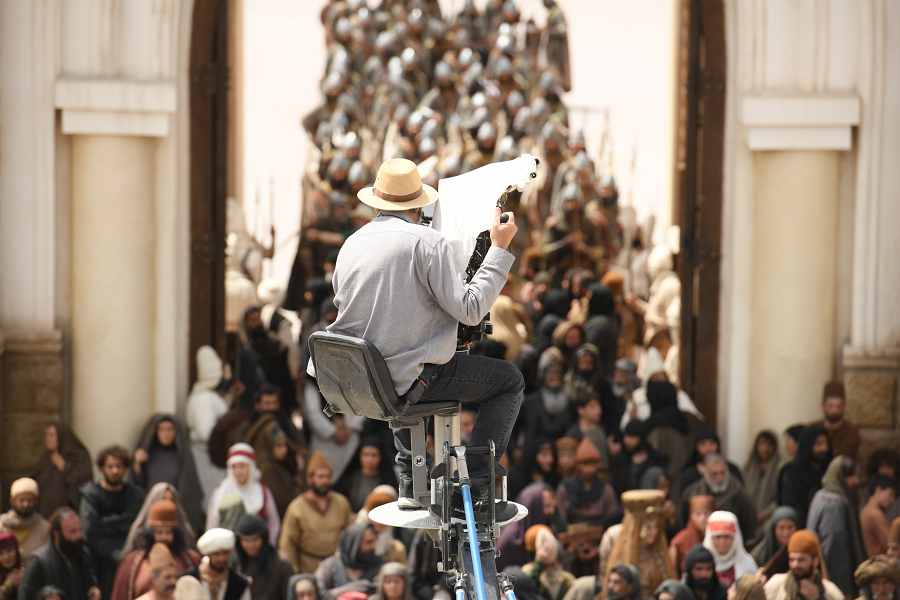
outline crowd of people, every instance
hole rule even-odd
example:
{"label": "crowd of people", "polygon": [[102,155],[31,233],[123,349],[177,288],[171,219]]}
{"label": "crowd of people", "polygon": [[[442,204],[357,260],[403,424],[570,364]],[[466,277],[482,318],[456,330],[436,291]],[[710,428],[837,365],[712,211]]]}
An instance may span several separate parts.
{"label": "crowd of people", "polygon": [[[471,346],[469,352],[515,363],[524,378],[525,392],[503,464],[508,471],[508,497],[528,508],[528,516],[501,528],[497,568],[516,578],[516,595],[523,600],[818,600],[900,598],[900,452],[881,447],[859,465],[860,431],[845,418],[844,388],[839,380],[824,384],[820,421],[758,434],[743,466],[723,457],[722,439],[679,384],[680,284],[671,247],[651,243],[653,217],[638,224],[633,208],[620,205],[612,174],[598,172],[560,97],[570,86],[565,17],[553,0],[546,0],[547,28],[522,21],[513,0],[490,0],[481,12],[469,0],[460,14],[444,19],[435,0],[385,0],[370,9],[364,0],[338,0],[322,10],[328,48],[322,105],[302,120],[315,146],[304,179],[306,214],[300,247],[289,283],[260,279],[259,258],[272,255],[242,230],[239,207],[231,207],[227,278],[231,338],[224,356],[208,345],[196,352],[196,379],[182,416],[159,414],[152,417],[131,450],[112,444],[92,457],[66,423],[49,424],[34,471],[10,487],[11,511],[0,515],[0,600],[442,600],[451,598],[438,553],[424,531],[392,528],[371,520],[371,510],[399,499],[393,436],[386,423],[352,415],[327,415],[315,380],[305,374],[309,334],[327,328],[337,316],[330,279],[342,242],[374,215],[355,198],[382,160],[400,157],[415,161],[426,184],[529,152],[540,159],[538,178],[524,193],[509,192],[506,209],[516,213],[519,230],[511,248],[521,265],[490,310],[494,333]],[[460,431],[466,444],[476,415],[464,406]]]}

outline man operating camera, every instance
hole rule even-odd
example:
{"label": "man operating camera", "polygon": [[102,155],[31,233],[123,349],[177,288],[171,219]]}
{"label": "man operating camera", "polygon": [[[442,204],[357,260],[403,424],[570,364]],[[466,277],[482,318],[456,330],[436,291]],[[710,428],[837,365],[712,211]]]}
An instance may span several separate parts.
{"label": "man operating camera", "polygon": [[[375,219],[348,238],[339,253],[332,281],[339,315],[328,331],[363,338],[375,345],[384,357],[398,395],[404,395],[417,385],[423,389],[418,403],[452,400],[477,406],[478,412],[469,442],[474,446],[483,446],[494,440],[497,460],[504,454],[519,408],[525,381],[516,366],[506,361],[456,352],[458,324],[478,325],[495,302],[515,258],[506,250],[517,230],[512,213],[504,224],[498,207],[490,232],[491,246],[475,276],[466,285],[455,263],[452,247],[440,232],[418,225],[425,207],[437,201],[438,191],[422,183],[415,163],[405,159],[391,159],[382,164],[372,187],[359,190],[358,199],[377,210]],[[401,469],[399,492],[401,508],[416,509],[422,507],[413,497],[410,431],[406,429],[394,430],[398,464]],[[493,485],[473,489],[476,511],[488,512],[493,499]],[[485,456],[470,457],[470,477],[487,477],[490,466]],[[498,522],[515,514],[515,507],[498,505]],[[458,492],[451,501],[455,517],[463,512]]]}

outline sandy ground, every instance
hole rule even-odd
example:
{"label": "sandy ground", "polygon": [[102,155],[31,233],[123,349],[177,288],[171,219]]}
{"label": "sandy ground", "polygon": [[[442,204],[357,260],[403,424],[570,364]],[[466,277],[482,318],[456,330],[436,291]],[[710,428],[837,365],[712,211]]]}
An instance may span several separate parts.
{"label": "sandy ground", "polygon": [[[673,68],[674,0],[557,0],[567,16],[574,89],[564,98],[570,109],[570,124],[585,131],[589,152],[596,161],[602,135],[608,131],[607,157],[600,164],[603,172],[611,168],[620,187],[620,204],[634,204],[640,220],[654,212],[658,223],[670,223],[672,144]],[[300,184],[308,141],[299,119],[320,102],[319,86],[325,62],[324,38],[319,15],[323,2],[315,0],[245,0],[244,37],[244,201],[248,227],[264,243],[269,244],[269,225],[274,221],[277,234],[275,259],[266,262],[264,274],[287,280],[296,250],[300,210]],[[516,0],[524,17],[543,25],[546,15],[541,0]],[[464,0],[441,0],[445,13],[455,14]],[[654,239],[663,239],[663,227],[657,225]]]}

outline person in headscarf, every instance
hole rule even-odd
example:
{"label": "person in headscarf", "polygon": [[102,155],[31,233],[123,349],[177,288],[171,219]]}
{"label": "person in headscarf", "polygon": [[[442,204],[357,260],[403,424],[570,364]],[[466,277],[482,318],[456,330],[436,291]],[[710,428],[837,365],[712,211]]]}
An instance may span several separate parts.
{"label": "person in headscarf", "polygon": [[525,446],[521,461],[520,468],[514,470],[510,473],[508,485],[508,497],[512,499],[518,498],[525,488],[536,482],[543,482],[549,484],[554,490],[559,483],[560,478],[556,471],[557,467],[556,449],[553,441],[546,436],[527,440]]}
{"label": "person in headscarf", "polygon": [[670,543],[669,552],[673,563],[681,574],[685,571],[685,562],[688,552],[696,545],[702,543],[705,536],[709,517],[715,510],[715,497],[706,495],[697,495],[690,498],[689,503],[689,519],[685,528],[674,536]]}
{"label": "person in headscarf", "polygon": [[19,551],[23,560],[27,558],[35,550],[50,540],[50,528],[49,523],[36,509],[39,502],[40,492],[37,482],[30,478],[20,478],[13,482],[10,488],[10,499],[11,509],[7,512],[0,515],[0,532],[7,531],[12,532],[16,537]]}
{"label": "person in headscarf", "polygon": [[385,560],[374,554],[377,537],[375,530],[367,523],[354,523],[346,528],[341,534],[338,547],[338,554],[327,558],[320,563],[315,572],[317,583],[327,600],[336,600],[343,592],[356,591],[371,594],[375,591],[374,582]]}
{"label": "person in headscarf", "polygon": [[795,509],[785,506],[776,508],[769,521],[763,538],[752,551],[751,555],[759,567],[765,567],[766,573],[782,573],[788,570],[788,560],[786,548],[787,543],[793,533],[802,528],[806,524],[801,522]]}
{"label": "person in headscarf", "polygon": [[515,361],[516,366],[522,372],[526,386],[523,393],[530,394],[540,386],[538,371],[538,362],[544,351],[552,345],[552,334],[561,321],[561,317],[554,314],[546,314],[539,320],[535,332],[534,338],[530,344],[524,344],[520,349]]}
{"label": "person in headscarf", "polygon": [[611,482],[616,492],[620,494],[630,490],[638,489],[642,478],[647,469],[654,466],[666,467],[668,463],[668,457],[661,451],[653,447],[647,440],[648,433],[646,423],[636,419],[629,422],[623,431],[622,448],[612,459],[612,473]]}
{"label": "person in headscarf", "polygon": [[856,493],[859,483],[859,466],[853,458],[840,456],[831,461],[822,480],[822,489],[816,493],[810,505],[806,523],[806,528],[818,534],[822,551],[831,581],[847,596],[854,596],[857,592],[853,578],[853,566],[862,563],[867,557],[862,537],[857,509],[858,501]]}
{"label": "person in headscarf", "polygon": [[24,570],[24,564],[19,551],[19,546],[16,537],[12,532],[5,531],[0,533],[0,600],[16,600],[19,586]]}
{"label": "person in headscarf", "polygon": [[[188,534],[183,527],[179,525],[179,507],[172,499],[158,499],[149,504],[150,508],[146,515],[139,513],[135,523],[147,521],[134,541],[137,547],[125,553],[118,567],[110,598],[107,600],[134,600],[153,589],[150,549],[157,543],[165,544],[179,573],[189,568],[199,565],[201,558],[197,551],[193,549],[194,543],[193,536]],[[171,484],[161,483],[156,486],[166,486]]]}
{"label": "person in headscarf", "polygon": [[688,522],[688,501],[694,495],[713,495],[716,499],[716,510],[727,511],[736,515],[742,529],[756,530],[756,510],[752,501],[743,490],[740,481],[729,473],[725,459],[717,454],[711,454],[706,456],[701,467],[703,478],[683,491],[679,508],[679,515],[681,522]]}
{"label": "person in headscarf", "polygon": [[[580,346],[584,343],[584,336],[583,329],[577,322],[570,320],[564,320],[558,324],[552,335],[553,348],[555,348],[561,353],[562,359],[562,363],[566,369],[573,364],[575,353]],[[548,349],[545,354],[550,350]]]}
{"label": "person in headscarf", "polygon": [[[220,527],[220,510],[229,496],[236,495],[240,497],[245,514],[261,516],[267,521],[269,541],[273,546],[277,544],[281,522],[272,492],[261,480],[261,474],[256,466],[255,453],[252,447],[244,443],[237,443],[229,449],[227,463],[227,476],[212,492],[207,510],[206,529]],[[232,530],[236,523],[221,524]]]}
{"label": "person in headscarf", "polygon": [[556,493],[542,485],[537,484],[528,487],[523,494],[521,502],[528,510],[527,516],[504,527],[497,541],[497,547],[500,551],[500,556],[496,558],[496,563],[498,572],[503,570],[512,565],[522,566],[532,559],[525,547],[525,534],[533,525],[550,525],[549,517],[556,511]]}
{"label": "person in headscarf", "polygon": [[252,424],[243,438],[246,443],[252,446],[256,454],[256,462],[261,475],[261,481],[271,490],[280,518],[284,516],[287,507],[294,498],[305,489],[299,471],[297,453],[301,451],[300,447],[285,431],[274,414],[265,413]]}
{"label": "person in headscarf", "polygon": [[210,346],[201,346],[196,352],[197,370],[197,379],[188,398],[185,410],[185,422],[191,444],[191,450],[203,495],[200,506],[206,506],[212,490],[226,475],[225,469],[218,468],[211,460],[208,445],[211,434],[219,419],[228,412],[228,406],[217,390],[223,378],[223,363],[215,350]]}
{"label": "person in headscarf", "polygon": [[568,368],[564,378],[564,387],[568,396],[573,399],[585,391],[596,391],[604,376],[599,367],[600,356],[598,348],[592,344],[585,343],[578,347],[574,355],[572,363]]}
{"label": "person in headscarf", "polygon": [[286,600],[322,600],[322,596],[318,589],[317,583],[314,575],[310,574],[301,574],[299,575],[293,575],[289,580],[287,590]]}
{"label": "person in headscarf", "polygon": [[[525,396],[517,421],[517,429],[524,429],[525,439],[535,439],[541,437],[558,438],[563,436],[575,419],[575,413],[571,398],[566,393],[564,385],[564,368],[561,360],[550,359],[546,366],[542,365],[539,376],[542,382],[539,389]],[[545,357],[549,351],[551,355],[558,357],[558,350],[552,348],[545,352]]]}
{"label": "person in headscarf", "polygon": [[675,579],[667,579],[660,584],[656,589],[653,595],[654,600],[695,600],[693,593],[686,585]]}
{"label": "person in headscarf", "polygon": [[[693,452],[683,466],[681,476],[681,491],[685,490],[691,485],[702,479],[702,475],[698,467],[709,454],[721,454],[722,450],[720,438],[714,428],[703,425],[698,428],[695,438]],[[743,484],[743,476],[738,466],[727,460],[728,471]]]}
{"label": "person in headscarf", "polygon": [[615,304],[611,289],[605,285],[595,283],[588,286],[588,316],[584,326],[585,341],[598,349],[599,357],[596,369],[605,376],[612,376],[618,351],[618,346],[621,323],[615,312]]}
{"label": "person in headscarf", "polygon": [[398,483],[390,461],[383,454],[382,449],[383,445],[381,436],[374,434],[368,434],[361,439],[358,452],[334,487],[335,490],[345,495],[351,503],[354,512],[359,512],[369,496],[376,488],[382,485],[391,485],[396,488]]}
{"label": "person in headscarf", "polygon": [[177,528],[187,547],[196,550],[196,531],[192,526],[188,518],[187,513],[180,500],[180,496],[177,490],[171,483],[158,483],[149,490],[145,498],[142,506],[131,526],[123,550],[123,555],[138,549],[144,542],[141,538],[146,534],[147,530],[152,528],[149,524],[152,506],[155,502],[165,499],[175,503],[178,511]]}
{"label": "person in headscarf", "polygon": [[397,484],[392,485],[379,485],[370,493],[356,516],[355,523],[369,523],[378,535],[375,548],[375,554],[389,562],[395,562],[406,563],[408,559],[406,545],[399,539],[395,538],[395,527],[376,522],[369,517],[369,513],[376,508],[392,502],[396,502],[398,498]]}
{"label": "person in headscarf", "polygon": [[33,468],[30,477],[36,481],[41,491],[37,511],[48,520],[56,509],[65,506],[77,508],[79,499],[78,488],[92,478],[92,468],[90,455],[85,447],[67,424],[61,422],[57,422],[47,426],[45,430],[45,450]]}
{"label": "person in headscarf", "polygon": [[536,531],[535,540],[535,560],[523,566],[523,572],[535,582],[538,595],[545,600],[561,600],[575,581],[575,576],[564,570],[560,562],[559,555],[561,551],[560,543],[548,527],[541,527]]}
{"label": "person in headscarf", "polygon": [[796,458],[783,467],[779,476],[777,503],[781,506],[790,506],[796,510],[802,523],[806,522],[808,510],[813,497],[822,486],[822,479],[832,460],[832,449],[829,436],[821,425],[810,425],[802,430]]}
{"label": "person in headscarf", "polygon": [[387,562],[382,567],[375,581],[375,585],[376,589],[375,593],[369,596],[369,600],[414,600],[414,596],[412,592],[412,588],[409,581],[409,574],[407,565],[399,562]]}
{"label": "person in headscarf", "polygon": [[[259,365],[265,374],[267,381],[279,387],[281,391],[281,401],[286,410],[291,411],[297,406],[295,386],[296,379],[299,374],[299,363],[293,363],[288,359],[295,352],[290,333],[291,322],[276,312],[269,315],[268,327],[263,321],[261,307],[251,305],[244,313],[240,331],[243,345],[257,352]],[[284,328],[284,332],[278,331]]]}
{"label": "person in headscarf", "polygon": [[292,565],[288,559],[268,542],[268,530],[266,522],[258,516],[249,514],[241,517],[234,530],[237,540],[234,553],[230,559],[231,565],[251,580],[251,597],[255,600],[280,600],[293,573]]}
{"label": "person in headscarf", "polygon": [[640,587],[644,589],[655,589],[665,579],[677,577],[677,572],[669,556],[664,521],[666,514],[664,509],[665,493],[659,490],[632,490],[622,494],[622,503],[626,510],[622,525],[622,530],[607,560],[607,569],[615,570],[615,566],[622,563],[635,566],[639,573]]}
{"label": "person in headscarf", "polygon": [[200,528],[202,516],[201,507],[203,495],[186,432],[181,424],[174,416],[167,414],[155,414],[145,425],[134,453],[132,465],[132,482],[147,491],[159,483],[169,483],[180,491],[180,497],[184,499],[184,507],[189,510],[190,523],[195,530]]}
{"label": "person in headscarf", "polygon": [[731,585],[746,574],[751,574],[757,571],[757,565],[745,548],[741,529],[737,519],[734,514],[726,511],[716,511],[709,517],[703,545],[712,554],[715,561],[716,574],[720,582],[727,587]]}
{"label": "person in headscarf", "polygon": [[758,434],[743,470],[744,480],[744,492],[753,500],[757,513],[757,528],[750,539],[758,540],[764,535],[766,523],[773,513],[777,506],[778,472],[779,459],[777,438],[773,431],[765,430]]}
{"label": "person in headscarf", "polygon": [[643,600],[641,575],[638,568],[631,564],[627,563],[615,564],[610,568],[607,577],[607,600]]}
{"label": "person in headscarf", "polygon": [[575,457],[578,474],[563,480],[557,489],[557,506],[570,523],[589,523],[594,526],[600,524],[608,526],[617,521],[609,522],[607,518],[616,513],[618,505],[614,488],[597,476],[601,461],[601,454],[589,438],[584,437],[578,445]]}
{"label": "person in headscarf", "polygon": [[833,583],[823,571],[824,566],[821,561],[821,551],[818,538],[814,532],[804,529],[794,533],[788,542],[787,549],[790,559],[790,569],[787,573],[770,576],[764,587],[767,600],[804,600],[811,597],[827,600],[846,600],[844,593]]}
{"label": "person in headscarf", "polygon": [[900,596],[900,567],[894,559],[884,555],[878,555],[871,558],[859,566],[855,572],[855,581],[860,591],[860,599],[865,600],[897,600]]}
{"label": "person in headscarf", "polygon": [[698,600],[726,600],[728,588],[720,583],[715,570],[715,560],[711,552],[700,543],[698,543],[688,551],[685,560],[685,566],[682,581],[691,591]]}
{"label": "person in headscarf", "polygon": [[[681,464],[686,460],[690,445],[690,425],[686,416],[679,408],[677,398],[678,391],[675,386],[667,381],[649,381],[647,385],[647,396],[651,411],[650,417],[645,421],[648,431],[648,440],[652,446],[667,454],[670,466]],[[676,469],[673,473],[672,486],[675,491],[676,499],[682,489],[681,474]]]}

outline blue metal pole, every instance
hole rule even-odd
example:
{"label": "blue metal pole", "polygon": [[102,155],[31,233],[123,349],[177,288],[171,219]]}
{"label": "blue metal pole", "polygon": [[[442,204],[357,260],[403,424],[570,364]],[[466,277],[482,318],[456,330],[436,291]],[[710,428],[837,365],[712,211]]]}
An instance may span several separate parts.
{"label": "blue metal pole", "polygon": [[476,590],[478,596],[478,600],[486,600],[486,594],[478,544],[470,486],[467,482],[466,484],[461,485],[469,540],[469,544],[472,557],[474,574],[473,572],[472,576],[475,580]]}
{"label": "blue metal pole", "polygon": [[510,590],[505,592],[505,597],[506,595],[507,600],[517,600],[514,592],[511,588]]}
{"label": "blue metal pole", "polygon": [[466,595],[465,590],[461,588],[457,588],[455,594],[456,600],[466,600]]}

